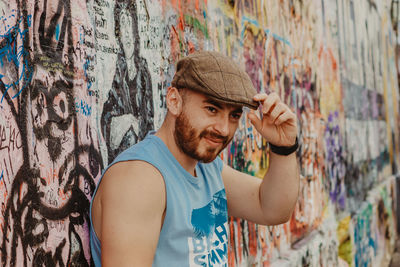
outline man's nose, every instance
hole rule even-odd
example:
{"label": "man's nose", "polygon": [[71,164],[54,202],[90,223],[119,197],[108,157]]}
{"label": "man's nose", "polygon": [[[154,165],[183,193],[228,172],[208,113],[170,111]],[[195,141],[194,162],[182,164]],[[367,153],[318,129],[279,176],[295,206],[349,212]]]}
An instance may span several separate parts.
{"label": "man's nose", "polygon": [[222,116],[218,118],[216,123],[215,124],[215,129],[220,135],[224,136],[228,136],[229,134],[229,118],[230,117]]}

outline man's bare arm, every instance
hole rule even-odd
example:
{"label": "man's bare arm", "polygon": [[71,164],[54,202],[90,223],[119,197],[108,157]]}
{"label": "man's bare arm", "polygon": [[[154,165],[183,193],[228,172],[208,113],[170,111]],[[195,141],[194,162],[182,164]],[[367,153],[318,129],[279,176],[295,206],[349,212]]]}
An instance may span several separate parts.
{"label": "man's bare arm", "polygon": [[101,228],[99,236],[101,243],[102,256],[101,260],[103,266],[151,266],[152,264],[161,228],[166,202],[165,198],[166,196],[164,182],[160,173],[150,164],[140,161],[130,161],[118,163],[111,167],[104,176],[99,189],[101,208]]}
{"label": "man's bare arm", "polygon": [[299,188],[299,176],[296,157],[294,153],[288,156],[282,156],[271,153],[270,162],[270,167],[263,180],[240,172],[226,165],[224,166],[222,174],[226,190],[228,205],[228,212],[230,216],[238,217],[252,221],[259,224],[268,225],[274,225],[283,223],[289,220],[297,200]]}
{"label": "man's bare arm", "polygon": [[[244,218],[258,223],[271,225],[278,224],[285,222],[289,219],[296,202],[298,196],[299,186],[299,173],[295,152],[287,156],[277,154],[271,152],[270,162],[268,171],[263,180],[258,179],[238,172],[227,166],[225,166],[222,173],[227,192],[228,210],[231,215]],[[253,111],[248,114],[248,117],[255,128],[267,141],[276,146],[287,147],[291,147],[295,143],[297,132],[297,126],[296,115],[292,112],[288,106],[281,101],[278,94],[274,93],[268,94],[262,93],[254,96],[254,100],[260,102],[261,106],[261,118]]]}

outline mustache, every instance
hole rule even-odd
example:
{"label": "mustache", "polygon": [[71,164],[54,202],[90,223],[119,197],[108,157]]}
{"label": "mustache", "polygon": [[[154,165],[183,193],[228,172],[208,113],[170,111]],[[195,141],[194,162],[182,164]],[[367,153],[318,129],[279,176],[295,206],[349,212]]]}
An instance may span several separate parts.
{"label": "mustache", "polygon": [[214,132],[207,130],[205,130],[201,132],[200,135],[201,139],[203,137],[208,138],[219,141],[224,144],[225,144],[229,142],[229,138],[228,136],[224,136]]}

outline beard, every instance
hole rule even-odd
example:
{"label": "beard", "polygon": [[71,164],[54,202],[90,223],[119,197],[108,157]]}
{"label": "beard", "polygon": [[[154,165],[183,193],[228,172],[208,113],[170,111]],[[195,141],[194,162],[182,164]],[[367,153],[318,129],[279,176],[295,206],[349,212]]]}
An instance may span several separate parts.
{"label": "beard", "polygon": [[[219,154],[229,143],[233,137],[219,135],[219,134],[209,130],[204,130],[200,132],[193,127],[190,123],[186,115],[182,112],[177,118],[175,122],[174,137],[176,143],[179,149],[184,153],[190,157],[204,163],[208,163],[213,161]],[[202,138],[209,138],[216,141],[221,142],[221,147],[207,147],[203,153],[199,151],[200,147],[200,142]]]}

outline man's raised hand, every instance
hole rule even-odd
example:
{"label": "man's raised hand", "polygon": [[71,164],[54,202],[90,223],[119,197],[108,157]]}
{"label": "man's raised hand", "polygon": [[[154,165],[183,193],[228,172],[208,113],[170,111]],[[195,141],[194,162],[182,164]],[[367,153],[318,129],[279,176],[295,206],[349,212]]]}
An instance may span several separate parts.
{"label": "man's raised hand", "polygon": [[276,146],[291,146],[295,144],[297,133],[297,121],[296,116],[285,103],[283,103],[278,95],[274,92],[269,94],[262,93],[254,95],[253,99],[261,104],[261,110],[262,118],[260,119],[252,109],[248,116],[248,117],[258,132],[270,143]]}

